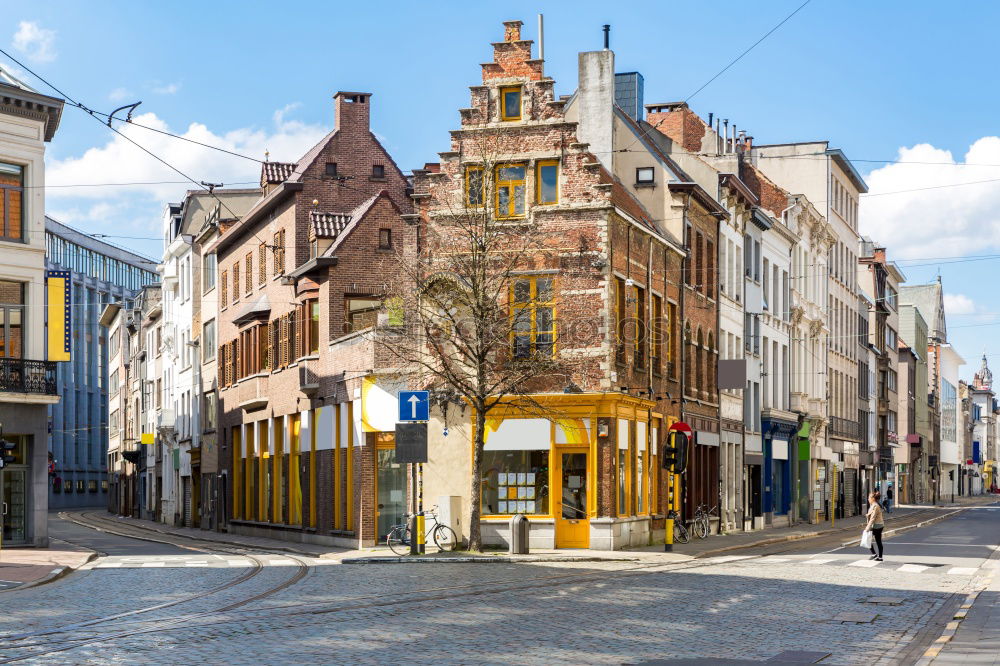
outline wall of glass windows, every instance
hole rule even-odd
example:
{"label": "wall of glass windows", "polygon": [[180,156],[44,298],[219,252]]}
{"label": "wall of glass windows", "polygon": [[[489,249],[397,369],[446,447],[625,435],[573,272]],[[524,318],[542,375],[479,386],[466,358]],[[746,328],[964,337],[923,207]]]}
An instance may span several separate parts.
{"label": "wall of glass windows", "polygon": [[[134,290],[140,289],[143,285],[157,281],[158,277],[154,271],[144,269],[132,263],[103,254],[95,249],[85,247],[50,232],[46,232],[46,252],[49,262],[70,270]],[[155,268],[155,262],[137,257],[135,261],[147,265],[150,269]]]}

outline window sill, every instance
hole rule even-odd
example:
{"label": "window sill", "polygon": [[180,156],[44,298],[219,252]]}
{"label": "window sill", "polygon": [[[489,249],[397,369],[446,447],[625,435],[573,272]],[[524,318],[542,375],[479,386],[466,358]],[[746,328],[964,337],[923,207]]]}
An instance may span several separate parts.
{"label": "window sill", "polygon": [[656,187],[656,182],[636,182],[633,186],[637,189],[651,189]]}

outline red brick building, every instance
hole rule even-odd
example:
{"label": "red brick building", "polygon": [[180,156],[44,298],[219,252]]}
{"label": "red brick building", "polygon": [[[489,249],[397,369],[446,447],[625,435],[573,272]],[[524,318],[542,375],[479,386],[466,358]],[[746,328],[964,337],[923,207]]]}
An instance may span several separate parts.
{"label": "red brick building", "polygon": [[[580,123],[567,115],[567,100],[555,97],[553,80],[544,75],[543,62],[532,57],[532,41],[520,39],[521,21],[505,22],[504,41],[493,44],[493,60],[483,65],[481,84],[471,87],[471,107],[460,110],[461,122],[440,162],[414,173],[414,197],[422,225],[432,230],[459,210],[493,205],[495,215],[539,235],[539,248],[511,272],[511,293],[548,294],[534,306],[530,340],[555,339],[548,352],[572,368],[568,382],[538,387],[531,397],[549,410],[545,418],[512,406],[490,412],[485,450],[481,526],[485,543],[504,543],[511,514],[524,512],[532,523],[531,538],[534,546],[616,548],[662,538],[666,504],[665,477],[658,460],[666,425],[680,417],[680,386],[685,367],[699,367],[698,399],[711,406],[711,333],[702,333],[702,354],[685,366],[680,347],[682,246],[581,138]],[[459,436],[437,437],[432,429],[424,495],[461,497],[464,526],[468,526],[472,443],[468,409],[458,421],[445,421]],[[714,219],[693,213],[691,225],[705,238],[714,240]],[[689,313],[690,322],[709,330],[715,310]],[[489,201],[479,195],[482,182],[491,182],[498,194]],[[708,304],[712,285],[688,288]],[[484,158],[484,137],[488,137],[494,153]],[[614,114],[613,101],[604,110]]]}
{"label": "red brick building", "polygon": [[[375,372],[378,365],[370,332],[393,275],[398,250],[415,247],[414,227],[403,220],[411,206],[406,178],[369,128],[370,93],[339,92],[334,96],[336,128],[295,163],[265,162],[261,175],[262,198],[208,250],[217,252],[219,276],[219,352],[220,456],[229,508],[229,531],[346,546],[372,545],[381,534],[377,481],[380,467],[391,468],[393,414],[388,415],[388,394]],[[403,491],[402,480],[391,474],[383,482],[382,492]],[[382,522],[395,522],[403,506],[383,511]]]}

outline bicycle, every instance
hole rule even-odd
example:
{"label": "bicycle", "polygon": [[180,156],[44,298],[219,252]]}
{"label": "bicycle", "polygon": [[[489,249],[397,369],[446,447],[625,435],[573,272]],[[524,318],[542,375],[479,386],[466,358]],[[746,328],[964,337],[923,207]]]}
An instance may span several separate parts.
{"label": "bicycle", "polygon": [[[429,510],[424,511],[420,514],[433,519],[434,525],[426,531],[425,544],[432,541],[440,551],[452,551],[458,546],[458,539],[456,533],[448,526],[437,521],[436,506]],[[393,526],[386,538],[386,544],[394,554],[402,556],[410,552],[411,541],[410,520],[413,514],[407,514],[405,523]]]}
{"label": "bicycle", "polygon": [[690,533],[683,523],[680,514],[673,510],[672,510],[667,513],[667,518],[673,520],[673,524],[674,542],[685,544],[689,542],[690,538]]}
{"label": "bicycle", "polygon": [[702,539],[706,538],[710,532],[710,517],[716,513],[718,507],[707,509],[707,504],[702,504],[697,507],[694,518],[692,529],[697,536]]}

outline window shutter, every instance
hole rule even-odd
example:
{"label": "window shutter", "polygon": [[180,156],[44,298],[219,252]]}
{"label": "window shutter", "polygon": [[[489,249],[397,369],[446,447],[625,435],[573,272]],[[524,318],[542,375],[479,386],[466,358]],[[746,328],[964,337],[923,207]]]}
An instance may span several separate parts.
{"label": "window shutter", "polygon": [[266,245],[260,242],[258,254],[258,278],[259,284],[263,285],[266,281]]}

